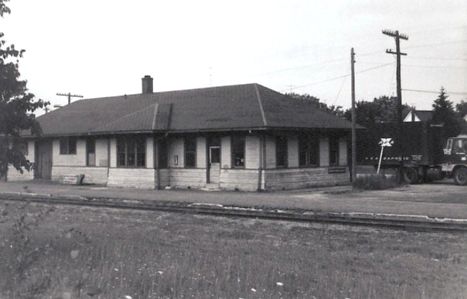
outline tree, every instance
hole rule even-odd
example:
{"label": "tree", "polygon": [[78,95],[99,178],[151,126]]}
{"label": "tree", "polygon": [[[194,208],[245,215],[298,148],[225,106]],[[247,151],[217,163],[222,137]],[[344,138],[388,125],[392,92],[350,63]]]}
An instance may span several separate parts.
{"label": "tree", "polygon": [[[5,177],[9,164],[13,165],[17,170],[22,171],[22,168],[29,170],[31,166],[31,162],[27,161],[19,145],[18,140],[22,131],[27,130],[36,135],[40,134],[40,127],[36,120],[33,112],[39,108],[44,108],[48,103],[40,99],[35,99],[34,95],[28,91],[25,80],[20,80],[19,61],[25,50],[17,50],[13,44],[7,44],[4,38],[4,34],[0,32],[0,177]],[[5,3],[10,0],[0,0],[0,17],[10,13],[10,10]]]}
{"label": "tree", "polygon": [[[375,98],[371,102],[367,101],[357,101],[355,108],[357,117],[356,121],[358,124],[368,128],[373,126],[378,123],[389,122],[397,122],[398,118],[397,117],[397,97],[379,96],[381,97]],[[345,117],[349,120],[351,120],[351,113],[350,109],[345,111]],[[403,105],[402,109],[406,109],[409,107],[407,105]]]}
{"label": "tree", "polygon": [[467,101],[462,100],[461,103],[457,104],[456,107],[456,112],[458,113],[459,117],[464,118],[467,114]]}
{"label": "tree", "polygon": [[439,123],[444,124],[445,137],[449,137],[456,136],[460,133],[461,125],[461,121],[459,117],[454,110],[453,103],[449,100],[445,90],[442,86],[440,92],[437,99],[435,99],[432,106],[434,111],[433,116],[433,123]]}
{"label": "tree", "polygon": [[285,95],[290,97],[294,99],[300,100],[312,103],[313,104],[318,108],[324,111],[330,112],[331,113],[339,117],[344,117],[344,111],[342,107],[342,106],[331,105],[329,106],[325,103],[321,102],[320,99],[314,96],[308,94],[286,93]]}

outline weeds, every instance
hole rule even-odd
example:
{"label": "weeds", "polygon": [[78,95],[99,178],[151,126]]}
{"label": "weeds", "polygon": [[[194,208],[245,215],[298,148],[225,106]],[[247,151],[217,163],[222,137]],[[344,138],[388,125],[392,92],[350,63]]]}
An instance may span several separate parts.
{"label": "weeds", "polygon": [[40,254],[23,266],[25,280],[16,280],[15,284],[3,283],[9,274],[20,275],[13,269],[8,271],[4,261],[11,260],[17,256],[16,252],[7,246],[0,246],[0,294],[1,298],[241,298],[421,298],[427,294],[434,298],[458,297],[467,290],[461,282],[467,278],[464,268],[467,260],[467,245],[458,235],[398,232],[327,225],[287,224],[275,221],[245,220],[150,212],[137,212],[69,207],[62,207],[33,223],[32,219],[47,212],[28,204],[22,209],[10,207],[7,214],[11,221],[0,223],[0,232],[8,237],[8,245],[16,231],[26,231],[27,238],[18,237],[18,242],[32,249],[39,248]]}
{"label": "weeds", "polygon": [[400,186],[395,176],[390,176],[382,174],[369,174],[363,176],[357,177],[353,184],[353,188],[361,190],[381,190],[393,188]]}

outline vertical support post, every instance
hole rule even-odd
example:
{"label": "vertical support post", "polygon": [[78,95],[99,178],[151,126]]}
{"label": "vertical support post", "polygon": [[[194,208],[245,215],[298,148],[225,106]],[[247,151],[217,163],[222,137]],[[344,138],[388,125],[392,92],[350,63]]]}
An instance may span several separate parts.
{"label": "vertical support post", "polygon": [[355,99],[355,69],[354,71],[355,57],[354,48],[351,48],[351,101],[352,99],[351,108],[352,131],[351,146],[352,146],[351,151],[351,162],[352,166],[351,171],[351,181],[354,182],[356,178],[356,165],[357,161],[356,154],[356,122]]}
{"label": "vertical support post", "polygon": [[381,145],[381,149],[378,165],[377,170],[377,174],[381,173],[380,172],[380,171],[382,160],[384,148],[384,145]]}
{"label": "vertical support post", "polygon": [[401,184],[403,177],[403,163],[402,140],[402,136],[403,132],[402,125],[402,103],[401,80],[401,67],[400,42],[399,33],[397,30],[396,32],[395,40],[396,44],[396,53],[400,53],[396,55],[397,59],[396,73],[397,87],[397,97],[398,101],[397,106],[397,111],[398,133],[398,150],[400,154],[399,179]]}
{"label": "vertical support post", "polygon": [[154,140],[154,166],[156,170],[155,172],[156,178],[156,189],[159,190],[161,189],[160,168],[159,162],[160,148],[160,139],[165,137],[155,137]]}
{"label": "vertical support post", "polygon": [[394,31],[387,30],[383,30],[383,34],[390,36],[395,38],[396,47],[396,51],[386,50],[386,53],[396,55],[397,63],[396,69],[397,91],[397,115],[398,131],[397,146],[399,153],[400,157],[399,172],[399,183],[402,183],[403,179],[403,162],[402,141],[403,128],[402,127],[402,106],[401,69],[401,55],[408,55],[400,51],[400,39],[408,40],[408,36],[404,34],[400,34],[398,30]]}
{"label": "vertical support post", "polygon": [[258,190],[256,191],[261,191],[262,189],[262,185],[263,159],[263,154],[264,140],[264,136],[260,135],[258,136],[259,140],[259,152],[258,179]]}

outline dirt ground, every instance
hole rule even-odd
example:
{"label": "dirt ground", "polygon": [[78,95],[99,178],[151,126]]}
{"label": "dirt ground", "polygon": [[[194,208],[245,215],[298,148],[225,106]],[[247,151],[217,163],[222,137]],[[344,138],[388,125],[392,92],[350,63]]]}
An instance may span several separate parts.
{"label": "dirt ground", "polygon": [[259,207],[263,206],[278,208],[304,209],[323,212],[370,213],[417,215],[445,218],[467,219],[467,186],[456,186],[450,179],[432,184],[409,185],[392,189],[377,191],[353,191],[349,186],[274,192],[230,192],[220,191],[212,192],[189,190],[138,190],[126,188],[111,188],[103,186],[79,186],[61,185],[42,182],[20,182],[0,183],[0,196],[6,192],[13,192],[27,194],[51,194],[59,196],[105,197],[127,199],[137,199],[163,201],[204,203],[241,206],[248,207],[255,206]]}
{"label": "dirt ground", "polygon": [[467,298],[467,235],[461,233],[422,232],[317,224],[305,224],[276,221],[201,216],[172,213],[129,211],[76,207],[52,206],[1,202],[0,210],[0,298],[242,298]]}

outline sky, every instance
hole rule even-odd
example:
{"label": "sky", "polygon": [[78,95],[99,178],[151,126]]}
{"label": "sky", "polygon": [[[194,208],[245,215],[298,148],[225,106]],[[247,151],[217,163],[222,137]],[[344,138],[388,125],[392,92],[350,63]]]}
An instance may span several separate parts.
{"label": "sky", "polygon": [[51,106],[67,104],[67,99],[55,94],[69,92],[89,98],[141,93],[141,77],[148,74],[154,78],[154,91],[164,91],[249,83],[258,83],[280,92],[306,93],[317,97],[329,105],[350,106],[350,49],[354,47],[356,55],[356,99],[369,101],[378,96],[396,94],[395,56],[385,53],[386,49],[395,49],[394,38],[381,34],[383,29],[396,30],[407,35],[410,39],[401,41],[401,50],[409,55],[402,57],[402,89],[434,91],[434,93],[403,91],[403,103],[425,110],[429,109],[442,85],[455,104],[467,99],[467,1],[463,0],[324,0],[248,0],[225,1],[221,0],[172,1],[144,0],[125,1],[121,0],[11,0],[8,4],[13,12],[0,20],[0,31],[5,33],[5,40],[26,51],[20,65],[21,78],[28,81],[28,89],[38,97],[51,102]]}

